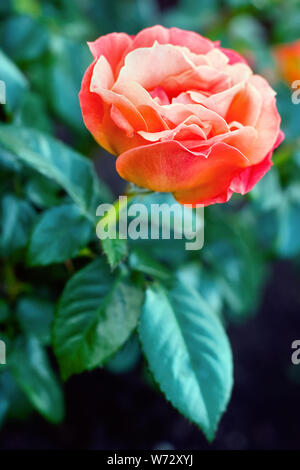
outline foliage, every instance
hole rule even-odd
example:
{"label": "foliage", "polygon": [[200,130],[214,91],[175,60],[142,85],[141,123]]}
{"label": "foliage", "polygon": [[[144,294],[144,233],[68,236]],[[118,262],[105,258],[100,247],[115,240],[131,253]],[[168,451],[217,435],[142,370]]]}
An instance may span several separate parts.
{"label": "foliage", "polygon": [[[1,266],[0,337],[7,343],[7,366],[0,365],[0,424],[10,417],[25,417],[34,409],[51,422],[58,423],[64,418],[63,380],[76,373],[105,366],[115,374],[134,367],[142,351],[154,380],[170,402],[185,416],[201,428],[210,441],[214,436],[220,417],[226,408],[232,388],[232,356],[225,328],[230,321],[244,321],[257,310],[267,277],[269,263],[276,258],[298,259],[300,251],[300,172],[299,125],[300,105],[291,105],[290,89],[277,77],[271,51],[272,44],[297,37],[300,21],[297,1],[284,2],[239,0],[179,1],[177,6],[161,11],[153,0],[100,1],[86,1],[14,0],[0,5],[0,78],[7,83],[7,102],[1,107],[0,142],[0,244]],[[274,155],[274,167],[249,195],[243,198],[235,197],[229,204],[205,210],[205,244],[201,251],[185,251],[182,240],[103,241],[101,246],[96,236],[96,207],[103,202],[112,202],[113,196],[89,157],[99,150],[88,135],[82,121],[78,100],[81,77],[91,58],[84,42],[115,30],[135,34],[140,28],[157,23],[194,29],[246,54],[260,73],[273,79],[287,140]],[[141,195],[148,205],[162,197],[172,204],[169,195]],[[283,8],[287,21],[282,22]]]}

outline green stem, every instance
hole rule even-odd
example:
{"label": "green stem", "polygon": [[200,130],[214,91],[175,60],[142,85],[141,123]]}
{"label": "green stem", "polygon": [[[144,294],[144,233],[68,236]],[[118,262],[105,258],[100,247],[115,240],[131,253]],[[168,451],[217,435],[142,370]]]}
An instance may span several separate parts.
{"label": "green stem", "polygon": [[119,216],[124,207],[128,206],[130,202],[134,197],[139,196],[144,196],[153,193],[153,191],[141,188],[131,184],[129,184],[126,189],[125,194],[126,198],[120,201],[120,198],[117,199],[111,208],[106,214],[106,215],[102,217],[99,223],[103,226],[103,228],[109,229],[112,225],[116,226],[118,219],[119,221]]}
{"label": "green stem", "polygon": [[112,207],[111,208],[101,220],[100,223],[103,227],[108,228],[112,225],[116,225],[117,222],[119,218],[120,213],[125,206],[131,201],[135,195],[136,194],[131,194],[126,196],[126,199],[122,199],[120,202],[120,199],[116,200]]}

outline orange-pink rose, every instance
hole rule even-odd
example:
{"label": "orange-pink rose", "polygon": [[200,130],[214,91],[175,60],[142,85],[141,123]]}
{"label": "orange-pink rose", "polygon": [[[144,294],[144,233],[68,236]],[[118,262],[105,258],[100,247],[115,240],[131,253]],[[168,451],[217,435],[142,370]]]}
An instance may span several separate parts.
{"label": "orange-pink rose", "polygon": [[162,192],[171,192],[180,203],[209,204],[228,201],[233,192],[244,194],[250,190],[271,167],[272,150],[282,141],[283,135],[280,129],[280,117],[276,105],[275,93],[264,78],[253,73],[243,58],[234,51],[225,49],[196,33],[175,28],[166,29],[160,25],[143,30],[133,37],[123,33],[114,33],[104,36],[89,44],[94,60],[85,73],[80,94],[80,100],[84,122],[99,144],[113,154],[117,155],[116,167],[119,174],[125,179],[139,186]]}

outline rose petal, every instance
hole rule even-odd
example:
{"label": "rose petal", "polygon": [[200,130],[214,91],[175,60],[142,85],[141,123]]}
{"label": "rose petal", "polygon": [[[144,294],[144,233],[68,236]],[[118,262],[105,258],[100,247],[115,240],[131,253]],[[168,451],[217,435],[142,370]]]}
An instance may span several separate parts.
{"label": "rose petal", "polygon": [[225,117],[227,122],[237,121],[246,126],[251,126],[255,127],[261,112],[262,106],[263,97],[251,83],[247,83],[239,92],[235,94]]}
{"label": "rose petal", "polygon": [[254,164],[258,163],[263,160],[267,153],[272,150],[279,136],[281,119],[277,109],[276,103],[275,92],[264,78],[258,75],[253,75],[250,80],[250,82],[258,91],[262,98],[262,104],[261,111],[256,124],[255,127],[257,131],[257,138],[249,150],[249,157]]}
{"label": "rose petal", "polygon": [[245,127],[241,127],[233,131],[230,131],[226,133],[213,136],[209,139],[198,142],[193,142],[188,148],[194,152],[205,152],[214,145],[218,143],[223,143],[231,146],[239,150],[244,156],[250,160],[249,153],[252,157],[251,148],[252,143],[256,140],[257,136],[257,131],[253,127],[247,126]]}
{"label": "rose petal", "polygon": [[[114,85],[113,90],[126,97],[136,108],[143,118],[147,126],[147,132],[156,132],[161,131],[168,128],[168,126],[161,116],[159,110],[160,112],[160,106],[151,96],[139,83],[135,82],[124,82],[115,87]],[[137,131],[140,129],[136,129]]]}
{"label": "rose petal", "polygon": [[112,153],[112,149],[108,141],[104,130],[99,123],[101,123],[103,119],[104,113],[104,104],[100,96],[90,92],[90,83],[93,72],[95,61],[88,67],[85,73],[82,81],[81,88],[79,95],[80,104],[83,118],[84,122],[86,126],[93,135],[99,144]]}
{"label": "rose petal", "polygon": [[250,68],[247,64],[238,62],[232,65],[228,65],[226,68],[226,72],[230,78],[231,80],[231,86],[232,86],[238,83],[244,82],[246,83],[250,78],[253,74],[252,70]]}
{"label": "rose petal", "polygon": [[160,44],[172,44],[187,47],[192,52],[198,54],[204,54],[214,47],[214,43],[198,34],[194,32],[180,29],[175,27],[168,29],[160,25],[156,25],[145,29],[138,33],[133,42],[133,48],[147,47],[151,47],[156,41]]}
{"label": "rose petal", "polygon": [[240,55],[240,54],[233,50],[225,48],[220,47],[220,50],[228,57],[229,61],[230,64],[241,63],[239,62],[244,63],[248,65],[246,59]]}
{"label": "rose petal", "polygon": [[124,117],[133,128],[137,130],[147,130],[147,125],[141,114],[138,110],[126,96],[121,95],[107,88],[107,87],[111,82],[112,77],[109,73],[110,67],[105,58],[102,55],[96,63],[92,75],[90,85],[90,91],[101,97],[103,101],[109,105],[114,105],[122,113]]}
{"label": "rose petal", "polygon": [[116,73],[119,65],[122,61],[125,55],[132,45],[132,40],[128,34],[122,33],[112,33],[107,35],[102,36],[93,42],[88,42],[89,48],[95,59],[98,59],[101,55],[105,56],[105,57],[110,64],[114,74]]}
{"label": "rose petal", "polygon": [[155,101],[159,104],[162,105],[170,104],[170,101],[167,94],[163,88],[161,87],[157,87],[150,91],[149,93],[154,100]]}
{"label": "rose petal", "polygon": [[241,172],[241,174],[234,178],[230,185],[231,190],[238,193],[245,194],[251,190],[255,185],[267,172],[271,168],[272,164],[271,157],[272,159],[273,150],[279,146],[285,136],[281,130],[273,149],[268,154],[261,162],[246,169]]}
{"label": "rose petal", "polygon": [[139,131],[138,134],[142,136],[146,140],[151,142],[155,142],[161,140],[171,140],[175,139],[179,141],[183,140],[192,139],[199,141],[206,139],[206,135],[204,131],[201,126],[202,124],[199,118],[194,116],[190,116],[183,122],[173,129],[170,129],[158,132],[149,132]]}
{"label": "rose petal", "polygon": [[176,192],[175,196],[180,200],[185,199],[194,201],[193,191],[196,186],[196,199],[214,197],[228,187],[233,177],[243,168],[247,166],[248,160],[237,150],[224,143],[214,145],[207,156],[191,152],[180,143],[176,141],[167,141],[132,149],[120,155],[117,160],[116,165],[117,170],[121,177],[138,185],[155,191],[168,192]]}
{"label": "rose petal", "polygon": [[219,69],[223,70],[225,67],[229,62],[227,55],[223,53],[221,49],[217,48],[214,48],[206,54],[206,57],[210,65],[218,69]]}
{"label": "rose petal", "polygon": [[202,123],[202,126],[209,125],[212,130],[213,134],[221,134],[226,133],[230,130],[225,120],[220,115],[213,111],[200,104],[188,104],[186,105],[178,103],[170,104],[172,105],[167,105],[161,108],[161,113],[164,118],[172,122],[176,126],[180,124],[184,121],[189,117],[194,115],[200,119]]}
{"label": "rose petal", "polygon": [[238,83],[238,84],[221,92],[213,94],[208,97],[196,91],[192,91],[188,92],[192,100],[196,103],[201,104],[213,111],[217,113],[223,117],[225,117],[231,104],[237,93],[241,91],[244,87],[244,83]]}
{"label": "rose petal", "polygon": [[163,81],[168,77],[173,75],[177,75],[191,68],[192,64],[179,48],[177,48],[169,44],[161,45],[155,42],[152,47],[135,49],[128,54],[125,59],[124,65],[121,69],[115,85],[116,90],[121,89],[122,83],[133,82],[137,82],[146,89],[151,90],[158,86],[162,86]]}
{"label": "rose petal", "polygon": [[211,66],[205,65],[195,66],[192,64],[189,69],[177,74],[167,76],[162,80],[161,85],[169,94],[176,96],[181,92],[188,90],[199,90],[214,93],[224,90],[230,86],[230,79],[224,71],[217,70]]}
{"label": "rose petal", "polygon": [[[144,140],[136,134],[134,138],[128,139],[124,131],[124,123],[118,126],[116,123],[120,124],[120,117],[118,122],[117,118],[111,119],[111,105],[114,99],[109,100],[107,96],[105,101],[101,95],[90,91],[90,86],[94,68],[96,61],[94,61],[88,68],[83,78],[79,97],[84,123],[99,144],[112,154],[118,154],[130,148],[143,144]],[[130,113],[131,109],[127,107],[123,99],[119,100],[117,94],[114,98],[117,105],[116,107],[121,114],[120,109],[125,111],[125,115],[132,117],[132,122],[136,122],[135,119],[137,113],[138,118],[145,122],[141,116],[136,109],[133,114]],[[142,128],[147,129],[145,123]],[[115,95],[111,91],[106,92]],[[123,116],[125,120],[127,118]]]}
{"label": "rose petal", "polygon": [[103,54],[96,62],[94,67],[90,85],[90,91],[96,93],[100,89],[109,89],[113,86],[114,80],[113,72],[109,63]]}
{"label": "rose petal", "polygon": [[111,108],[110,114],[113,121],[120,129],[124,130],[126,134],[129,138],[133,136],[135,131],[134,129],[125,117],[115,105],[112,105]]}
{"label": "rose petal", "polygon": [[[194,206],[198,205],[207,206],[219,203],[225,203],[229,201],[233,193],[232,189],[228,189],[214,197],[210,197],[206,199],[201,198],[201,202],[188,203],[193,205]],[[184,204],[188,204],[183,202],[182,202],[177,198],[177,202]]]}

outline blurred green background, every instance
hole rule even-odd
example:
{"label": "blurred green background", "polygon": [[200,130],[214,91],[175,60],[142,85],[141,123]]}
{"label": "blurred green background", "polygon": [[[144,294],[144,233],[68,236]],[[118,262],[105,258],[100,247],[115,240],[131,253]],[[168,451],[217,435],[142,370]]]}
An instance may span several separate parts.
{"label": "blurred green background", "polygon": [[[11,125],[11,131],[6,135],[0,129],[0,297],[0,335],[11,345],[12,359],[9,365],[0,367],[0,448],[208,448],[207,444],[200,432],[176,413],[156,392],[141,357],[138,343],[134,335],[104,369],[74,377],[63,385],[58,377],[56,362],[50,346],[50,327],[56,303],[68,278],[91,258],[93,242],[86,224],[79,225],[81,245],[71,249],[69,260],[51,259],[51,253],[35,242],[35,226],[44,214],[60,204],[70,202],[66,189],[17,159],[6,145],[8,138],[17,153],[25,155],[29,147],[46,153],[52,135],[63,141],[67,146],[81,153],[94,164],[101,180],[103,199],[121,195],[126,183],[116,175],[113,158],[97,146],[83,124],[78,100],[81,78],[92,59],[86,43],[114,30],[135,34],[142,28],[156,24],[194,30],[244,54],[253,68],[268,79],[277,92],[278,105],[286,138],[273,157],[274,167],[246,197],[235,196],[228,204],[208,208],[205,212],[205,247],[198,253],[185,251],[177,241],[152,245],[151,252],[168,269],[182,269],[185,276],[196,270],[200,293],[227,324],[234,351],[236,385],[231,403],[212,448],[300,448],[299,414],[300,368],[291,364],[291,342],[300,337],[299,301],[300,297],[300,105],[292,104],[290,84],[283,81],[273,52],[277,45],[300,39],[300,2],[273,0],[160,0],[10,0],[0,2],[0,79],[7,83],[7,103],[0,108],[0,120]],[[48,246],[57,235],[48,227]],[[19,131],[20,126],[34,128],[32,132]],[[34,130],[43,132],[43,140],[36,138]]]}

